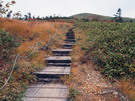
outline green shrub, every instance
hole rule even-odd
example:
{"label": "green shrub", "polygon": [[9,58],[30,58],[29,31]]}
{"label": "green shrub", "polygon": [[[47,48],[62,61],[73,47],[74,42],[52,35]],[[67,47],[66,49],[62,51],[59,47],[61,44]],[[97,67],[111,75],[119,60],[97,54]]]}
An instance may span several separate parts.
{"label": "green shrub", "polygon": [[19,46],[19,44],[15,43],[15,40],[13,35],[11,34],[10,34],[3,29],[1,30],[0,31],[0,61],[9,61],[11,58],[11,56],[15,50],[13,49],[17,46]]}
{"label": "green shrub", "polygon": [[89,55],[89,53],[92,53],[94,60],[102,69],[102,73],[109,78],[125,76],[126,75],[133,77],[135,77],[135,55],[135,23],[115,23],[97,22],[90,22],[88,23],[84,23],[78,24],[79,28],[80,30],[80,28],[84,31],[87,36],[87,37],[84,42],[85,42],[85,48],[83,44],[83,49],[86,49],[86,55]]}
{"label": "green shrub", "polygon": [[69,97],[70,101],[75,101],[77,97],[80,93],[81,92],[79,92],[75,89],[74,88],[70,88],[69,91]]}

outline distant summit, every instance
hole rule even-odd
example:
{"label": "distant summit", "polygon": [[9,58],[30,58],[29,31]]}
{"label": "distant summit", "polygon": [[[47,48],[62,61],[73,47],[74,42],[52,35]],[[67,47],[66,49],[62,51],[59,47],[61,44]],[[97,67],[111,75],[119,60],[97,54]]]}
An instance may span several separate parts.
{"label": "distant summit", "polygon": [[[71,17],[79,19],[81,19],[85,18],[90,20],[95,18],[96,19],[109,20],[113,20],[113,17],[101,15],[89,13],[79,13],[81,14],[76,14],[69,17]],[[129,22],[131,20],[135,22],[135,19],[133,18],[123,17],[123,19],[125,22]]]}

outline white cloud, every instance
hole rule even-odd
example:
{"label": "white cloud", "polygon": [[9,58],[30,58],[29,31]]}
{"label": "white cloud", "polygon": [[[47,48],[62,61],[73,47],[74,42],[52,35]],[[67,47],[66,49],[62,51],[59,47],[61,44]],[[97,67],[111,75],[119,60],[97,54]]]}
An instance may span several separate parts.
{"label": "white cloud", "polygon": [[[135,0],[16,0],[16,5],[14,5],[13,10],[17,12],[17,11],[21,11],[23,13],[21,14],[26,14],[27,12],[31,12],[32,14],[37,16],[39,15],[43,16],[55,14],[57,15],[59,14],[68,16],[79,13],[94,13],[108,16],[112,16],[115,12],[116,14],[117,9],[120,8],[122,9],[123,16],[127,16],[134,17],[135,19],[134,13],[135,9],[134,4],[135,4]],[[12,1],[10,0],[4,0],[7,1]]]}

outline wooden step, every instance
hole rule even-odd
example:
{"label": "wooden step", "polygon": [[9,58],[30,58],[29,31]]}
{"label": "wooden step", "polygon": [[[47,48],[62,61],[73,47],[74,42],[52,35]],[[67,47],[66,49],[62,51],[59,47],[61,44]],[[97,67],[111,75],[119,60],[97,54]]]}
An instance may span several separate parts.
{"label": "wooden step", "polygon": [[40,82],[60,82],[61,80],[61,82],[63,81],[58,78],[37,78],[37,81]]}
{"label": "wooden step", "polygon": [[53,66],[49,66],[44,69],[40,71],[34,73],[35,76],[36,74],[37,79],[40,81],[59,81],[59,78],[66,75],[68,76],[70,74],[71,68],[70,66],[61,67]]}
{"label": "wooden step", "polygon": [[77,41],[74,39],[67,39],[64,41],[69,43],[72,42],[70,43],[75,42]]}
{"label": "wooden step", "polygon": [[71,56],[51,56],[47,58],[45,58],[45,61],[48,63],[71,63]]}
{"label": "wooden step", "polygon": [[66,36],[70,36],[75,37],[75,35],[73,34],[66,34]]}
{"label": "wooden step", "polygon": [[71,63],[47,63],[47,66],[63,66],[61,67],[66,66],[71,66]]}
{"label": "wooden step", "polygon": [[67,56],[71,54],[69,53],[73,50],[71,49],[56,49],[52,50],[54,56]]}
{"label": "wooden step", "polygon": [[72,49],[75,44],[71,43],[64,43],[66,44],[62,44],[64,49]]}
{"label": "wooden step", "polygon": [[33,73],[36,75],[39,74],[49,74],[47,75],[55,74],[70,74],[70,71],[71,67],[58,67],[54,66],[56,67],[47,67],[44,69],[38,72]]}
{"label": "wooden step", "polygon": [[60,45],[70,46],[74,46],[76,44],[70,43],[63,43]]}
{"label": "wooden step", "polygon": [[74,31],[70,30],[66,33],[73,34],[74,34]]}
{"label": "wooden step", "polygon": [[75,39],[75,37],[71,36],[67,36],[66,39]]}
{"label": "wooden step", "polygon": [[49,78],[55,78],[56,79],[57,78],[58,79],[63,76],[67,75],[68,77],[69,74],[62,73],[50,74],[49,73],[43,74],[38,73],[36,74],[35,74],[38,79],[41,78],[45,78],[43,79],[47,78],[51,79]]}
{"label": "wooden step", "polygon": [[66,33],[67,34],[73,34],[75,33],[71,30]]}
{"label": "wooden step", "polygon": [[31,86],[27,89],[25,93],[25,97],[22,98],[23,101],[67,101],[68,89],[68,87],[62,84],[57,83],[53,84],[55,83],[48,83],[44,82],[46,83],[38,83]]}

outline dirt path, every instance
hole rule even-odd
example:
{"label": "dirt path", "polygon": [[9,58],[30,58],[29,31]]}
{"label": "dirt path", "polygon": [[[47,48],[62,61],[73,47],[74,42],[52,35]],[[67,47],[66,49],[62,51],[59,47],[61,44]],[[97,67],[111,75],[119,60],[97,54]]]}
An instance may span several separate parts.
{"label": "dirt path", "polygon": [[100,74],[100,71],[95,71],[94,68],[97,68],[91,63],[87,63],[89,64],[85,64],[73,65],[72,71],[74,75],[74,78],[72,78],[72,82],[71,82],[70,86],[74,87],[76,90],[82,93],[77,99],[77,101],[79,100],[84,101],[127,101],[118,89],[107,80]]}
{"label": "dirt path", "polygon": [[82,93],[78,96],[76,97],[76,101],[127,101],[127,99],[125,98],[117,87],[117,83],[113,84],[112,84],[104,77],[103,76],[100,72],[97,66],[93,64],[93,62],[89,60],[90,61],[86,63],[85,58],[81,56],[83,56],[83,51],[81,49],[81,44],[83,43],[83,39],[82,41],[78,41],[77,39],[81,38],[80,37],[85,39],[85,37],[82,32],[78,32],[74,35],[76,35],[76,38],[77,41],[72,53],[72,68],[71,73],[72,71],[72,76],[70,76],[69,81],[69,82],[66,81],[65,83],[69,84],[71,88],[73,88]]}

